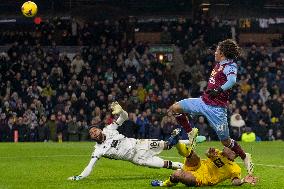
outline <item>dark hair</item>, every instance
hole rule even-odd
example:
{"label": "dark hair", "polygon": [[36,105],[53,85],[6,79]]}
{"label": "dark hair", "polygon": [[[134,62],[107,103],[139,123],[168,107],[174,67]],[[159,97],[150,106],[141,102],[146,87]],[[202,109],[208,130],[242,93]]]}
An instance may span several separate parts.
{"label": "dark hair", "polygon": [[220,52],[228,59],[236,59],[241,56],[241,49],[235,41],[231,39],[227,39],[223,41],[218,44]]}

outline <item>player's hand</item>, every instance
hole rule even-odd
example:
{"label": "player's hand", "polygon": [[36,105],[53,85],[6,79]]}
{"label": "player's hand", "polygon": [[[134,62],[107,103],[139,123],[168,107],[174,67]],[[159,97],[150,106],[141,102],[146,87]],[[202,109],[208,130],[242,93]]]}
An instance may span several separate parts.
{"label": "player's hand", "polygon": [[79,175],[80,176],[73,176],[68,178],[68,180],[77,181],[83,179],[83,177]]}
{"label": "player's hand", "polygon": [[120,114],[123,110],[119,103],[116,101],[112,103],[111,104],[112,114],[116,115],[114,114]]}
{"label": "player's hand", "polygon": [[243,182],[248,183],[254,185],[258,182],[258,178],[252,175],[246,175],[248,176],[244,177]]}
{"label": "player's hand", "polygon": [[205,92],[210,96],[208,97],[213,98],[219,95],[223,90],[221,87],[220,88],[214,89],[209,89]]}

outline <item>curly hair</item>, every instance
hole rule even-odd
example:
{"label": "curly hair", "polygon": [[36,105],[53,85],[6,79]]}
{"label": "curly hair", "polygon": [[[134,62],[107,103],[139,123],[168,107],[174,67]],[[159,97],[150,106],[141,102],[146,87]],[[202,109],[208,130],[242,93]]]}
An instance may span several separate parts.
{"label": "curly hair", "polygon": [[240,57],[241,55],[241,49],[235,41],[231,39],[227,39],[223,41],[218,44],[220,52],[228,59],[236,59]]}

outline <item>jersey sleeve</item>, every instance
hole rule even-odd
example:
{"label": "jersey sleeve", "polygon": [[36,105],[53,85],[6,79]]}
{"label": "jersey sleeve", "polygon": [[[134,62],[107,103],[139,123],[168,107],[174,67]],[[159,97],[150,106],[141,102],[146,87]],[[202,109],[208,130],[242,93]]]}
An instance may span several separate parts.
{"label": "jersey sleeve", "polygon": [[85,168],[81,173],[80,176],[83,178],[85,178],[89,176],[92,171],[94,166],[99,159],[102,155],[101,151],[97,149],[96,148],[92,154],[91,159],[87,166]]}
{"label": "jersey sleeve", "polygon": [[122,125],[124,121],[128,120],[128,113],[125,111],[123,109],[119,116],[114,122],[107,126],[108,129],[115,129],[115,131],[118,127],[118,126]]}
{"label": "jersey sleeve", "polygon": [[237,75],[237,64],[235,63],[227,65],[226,65],[223,71],[224,74],[228,77],[230,75]]}
{"label": "jersey sleeve", "polygon": [[119,125],[115,122],[112,123],[106,126],[106,129],[115,130],[117,129]]}
{"label": "jersey sleeve", "polygon": [[226,76],[227,78],[227,82],[222,85],[221,87],[223,90],[227,90],[231,88],[235,85],[237,78],[237,66],[234,62],[233,64],[228,65],[224,68],[223,72]]}
{"label": "jersey sleeve", "polygon": [[99,159],[104,153],[100,148],[96,148],[93,152],[92,154],[92,158],[96,158]]}

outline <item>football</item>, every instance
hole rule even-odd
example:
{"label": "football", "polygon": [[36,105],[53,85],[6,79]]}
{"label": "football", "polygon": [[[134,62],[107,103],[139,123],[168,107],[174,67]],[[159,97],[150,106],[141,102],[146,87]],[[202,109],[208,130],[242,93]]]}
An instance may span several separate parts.
{"label": "football", "polygon": [[29,17],[34,17],[37,13],[37,6],[34,2],[30,1],[25,2],[22,6],[21,9],[21,10],[24,16]]}

